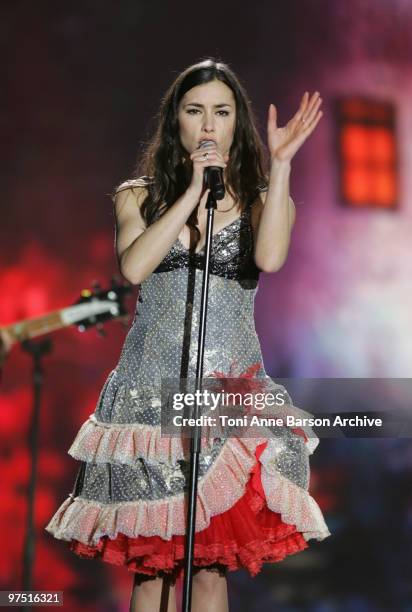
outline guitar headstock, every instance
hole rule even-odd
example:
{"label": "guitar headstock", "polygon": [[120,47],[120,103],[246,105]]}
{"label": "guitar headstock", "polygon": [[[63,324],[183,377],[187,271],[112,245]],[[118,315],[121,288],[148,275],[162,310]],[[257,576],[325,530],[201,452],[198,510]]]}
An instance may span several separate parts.
{"label": "guitar headstock", "polygon": [[116,319],[121,320],[124,325],[128,325],[129,315],[125,306],[125,297],[133,292],[133,286],[120,281],[118,277],[114,276],[111,280],[110,288],[101,288],[100,283],[93,281],[91,289],[85,289],[81,291],[81,296],[75,305],[83,304],[86,308],[85,312],[85,316],[76,322],[78,329],[82,332],[95,325],[97,330],[101,335],[105,335],[103,327],[103,323],[109,320]]}

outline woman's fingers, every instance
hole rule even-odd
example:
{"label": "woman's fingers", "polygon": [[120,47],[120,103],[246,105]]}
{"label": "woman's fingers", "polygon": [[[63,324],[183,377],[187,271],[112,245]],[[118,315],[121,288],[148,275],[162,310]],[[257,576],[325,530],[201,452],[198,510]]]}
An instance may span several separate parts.
{"label": "woman's fingers", "polygon": [[297,112],[292,119],[295,123],[302,122],[307,123],[312,120],[315,115],[318,108],[322,101],[319,92],[315,92],[309,99],[309,93],[305,92],[302,99],[301,104]]}
{"label": "woman's fingers", "polygon": [[303,119],[306,121],[304,122],[309,124],[312,121],[316,114],[322,102],[322,100],[318,92],[315,92],[315,93],[312,97],[304,114],[303,115]]}
{"label": "woman's fingers", "polygon": [[272,102],[269,107],[268,120],[268,131],[275,130],[277,129],[277,110],[274,104]]}
{"label": "woman's fingers", "polygon": [[209,142],[209,143],[201,148],[198,148],[193,151],[190,156],[191,158],[194,156],[203,156],[207,152],[209,156],[210,155],[214,152],[218,152],[218,150],[216,144]]}
{"label": "woman's fingers", "polygon": [[310,124],[309,121],[307,127],[305,130],[305,137],[306,137],[313,131],[320,119],[323,115],[322,111],[318,111],[316,116],[310,121]]}
{"label": "woman's fingers", "polygon": [[292,120],[297,121],[301,120],[307,108],[308,104],[309,95],[306,91],[303,96],[299,107]]}
{"label": "woman's fingers", "polygon": [[[229,156],[227,155],[223,156],[215,147],[207,147],[207,151],[203,149],[196,149],[190,156],[191,160],[205,167],[210,166],[217,165],[222,167],[226,167]],[[207,152],[207,157],[204,156]]]}

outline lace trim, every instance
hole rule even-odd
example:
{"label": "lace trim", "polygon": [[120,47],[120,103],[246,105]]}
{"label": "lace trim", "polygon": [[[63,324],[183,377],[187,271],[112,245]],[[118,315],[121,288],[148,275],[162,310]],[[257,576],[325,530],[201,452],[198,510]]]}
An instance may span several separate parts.
{"label": "lace trim", "polygon": [[[74,459],[97,463],[118,463],[134,466],[138,456],[153,461],[174,465],[180,459],[188,458],[190,454],[190,438],[180,438],[161,436],[161,426],[155,426],[135,424],[112,424],[98,421],[93,413],[80,429],[68,452]],[[212,449],[214,437],[204,437],[202,439],[202,449]]]}
{"label": "lace trim", "polygon": [[[215,559],[219,559],[223,572],[245,568],[253,578],[261,571],[263,563],[275,563],[281,561],[288,555],[294,554],[308,548],[308,544],[299,532],[286,533],[279,542],[279,528],[267,528],[266,540],[253,541],[244,546],[239,546],[236,541],[218,543],[211,545],[202,545],[195,542],[194,549],[193,573],[205,568],[211,572],[210,562]],[[126,565],[129,571],[141,574],[140,581],[161,576],[173,577],[173,582],[182,577],[185,548],[183,544],[173,544],[173,554],[158,554],[156,544],[132,544],[127,552],[122,552],[113,551],[104,545],[110,545],[111,541],[105,542],[101,540],[98,546],[93,548],[75,541],[70,544],[70,548],[74,553],[83,558],[92,558],[101,557],[103,561],[117,565]]]}
{"label": "lace trim", "polygon": [[323,515],[316,501],[305,491],[304,496],[297,498],[296,491],[297,486],[286,478],[280,475],[275,466],[277,451],[277,447],[276,440],[271,439],[262,453],[259,459],[262,465],[261,472],[261,480],[268,506],[272,511],[279,512],[278,508],[281,507],[282,520],[287,523],[296,524],[306,540],[313,538],[321,540],[327,537],[331,534],[324,520]]}
{"label": "lace trim", "polygon": [[[181,459],[188,459],[190,455],[190,439],[181,437],[161,436],[161,426],[155,426],[132,423],[126,424],[117,424],[101,422],[92,414],[82,426],[68,451],[69,455],[78,460],[97,463],[119,463],[133,466],[139,457],[149,460],[173,465]],[[319,439],[311,427],[300,427],[291,430],[298,435],[304,434],[306,449],[309,455],[313,453],[319,443]],[[313,416],[292,405],[278,411],[280,417],[290,414],[297,418]],[[202,449],[211,450],[216,436],[202,436]],[[251,427],[249,435],[259,437],[261,432],[258,427]]]}
{"label": "lace trim", "polygon": [[[96,545],[102,536],[106,535],[113,540],[120,532],[130,537],[157,535],[169,541],[172,535],[185,535],[185,519],[187,511],[187,496],[183,493],[164,500],[104,504],[70,495],[60,507],[45,529],[59,539],[70,541],[74,539],[89,545]],[[267,439],[244,439],[234,438],[227,441],[216,461],[204,477],[198,483],[198,489],[195,532],[208,528],[212,516],[224,512],[235,504],[244,492],[251,470],[256,463],[254,452],[259,444]],[[281,515],[283,522],[293,523],[306,540],[313,538],[321,540],[330,535],[318,505],[308,492],[286,479],[273,467],[276,451],[276,440],[272,440],[268,450],[263,460],[262,483],[269,508]]]}

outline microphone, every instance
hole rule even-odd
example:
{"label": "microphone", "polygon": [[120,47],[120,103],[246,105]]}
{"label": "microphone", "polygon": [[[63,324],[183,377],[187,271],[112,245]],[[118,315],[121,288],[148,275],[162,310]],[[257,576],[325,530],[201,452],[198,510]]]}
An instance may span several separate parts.
{"label": "microphone", "polygon": [[[204,169],[204,178],[205,184],[210,190],[215,200],[220,200],[224,198],[225,194],[225,189],[223,177],[223,168],[219,166],[210,166],[205,168]],[[207,143],[211,142],[216,143],[212,140],[203,140],[198,148],[207,148]]]}

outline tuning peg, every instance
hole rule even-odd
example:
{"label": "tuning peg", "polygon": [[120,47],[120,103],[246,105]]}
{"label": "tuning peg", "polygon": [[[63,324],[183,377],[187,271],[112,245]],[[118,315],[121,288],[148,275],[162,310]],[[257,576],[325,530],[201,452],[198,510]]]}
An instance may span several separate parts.
{"label": "tuning peg", "polygon": [[93,290],[94,293],[98,292],[101,288],[101,287],[100,283],[96,280],[95,280],[91,283]]}
{"label": "tuning peg", "polygon": [[107,333],[105,329],[104,330],[103,325],[102,323],[98,323],[96,326],[97,333],[102,337],[107,337]]}

